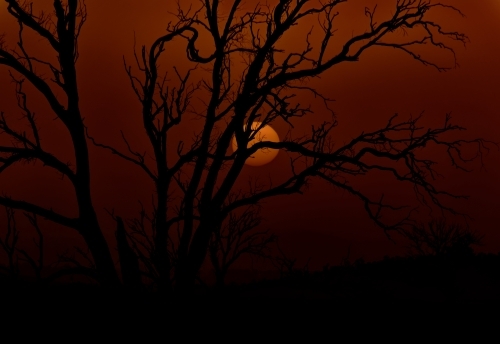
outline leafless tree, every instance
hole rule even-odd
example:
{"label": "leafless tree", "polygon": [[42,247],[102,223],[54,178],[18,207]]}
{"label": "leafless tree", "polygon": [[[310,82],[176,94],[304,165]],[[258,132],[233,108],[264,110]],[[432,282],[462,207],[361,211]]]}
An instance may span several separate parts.
{"label": "leafless tree", "polygon": [[[393,174],[397,180],[414,184],[418,196],[423,202],[427,198],[443,209],[454,211],[441,202],[442,196],[460,197],[438,189],[431,183],[435,172],[432,161],[419,157],[416,153],[427,145],[434,144],[446,147],[452,164],[461,169],[466,160],[460,153],[460,145],[466,143],[476,144],[478,153],[483,153],[484,141],[444,140],[443,134],[464,129],[452,124],[448,115],[441,127],[428,129],[419,125],[420,117],[400,121],[394,115],[382,129],[360,135],[344,145],[334,146],[330,134],[338,124],[332,112],[332,121],[313,128],[310,136],[303,138],[286,138],[279,143],[262,142],[246,147],[257,131],[249,130],[256,120],[264,125],[282,120],[291,124],[294,118],[308,115],[312,110],[299,104],[292,92],[307,91],[324,100],[328,108],[329,98],[302,84],[306,79],[316,77],[338,64],[357,61],[367,49],[375,46],[396,48],[405,52],[420,62],[442,71],[449,69],[424,58],[414,50],[420,45],[429,44],[449,52],[455,57],[454,50],[440,39],[446,38],[465,44],[468,39],[464,34],[444,30],[439,24],[427,19],[427,12],[441,6],[462,14],[455,7],[424,1],[395,1],[394,14],[384,20],[374,21],[376,8],[367,10],[368,30],[346,41],[339,52],[329,57],[327,52],[335,31],[336,7],[345,0],[332,0],[324,2],[283,0],[275,2],[274,9],[258,4],[249,11],[244,9],[241,1],[233,1],[230,9],[224,12],[218,1],[203,1],[199,10],[183,11],[179,4],[176,23],[169,26],[167,34],[157,39],[150,48],[143,47],[135,56],[141,77],[134,76],[131,67],[125,65],[133,88],[142,106],[142,118],[156,162],[155,168],[149,168],[142,155],[129,148],[128,154],[108,146],[100,145],[139,166],[155,181],[157,200],[155,211],[155,255],[169,269],[175,264],[175,281],[182,286],[191,284],[203,262],[213,234],[231,212],[270,197],[301,192],[311,178],[321,178],[361,199],[370,217],[385,230],[399,229],[406,219],[395,223],[382,221],[382,210],[399,210],[403,208],[370,198],[347,182],[347,177],[364,174],[372,170],[380,170]],[[257,187],[235,199],[229,198],[246,160],[260,148],[273,148],[288,152],[291,157],[290,178],[279,186]],[[187,84],[192,70],[183,76],[174,68],[179,81],[176,88],[165,87],[165,78],[159,78],[158,61],[166,51],[166,44],[177,37],[187,40],[187,59],[194,64],[209,65],[210,75],[200,83]],[[200,109],[191,110],[205,120],[203,129],[186,151],[183,142],[169,143],[169,134],[184,120],[194,93],[200,88],[208,91],[209,101]],[[321,45],[314,48],[307,35],[304,50],[298,52],[279,48],[283,36],[295,25],[305,25],[305,19],[317,15],[322,32]],[[182,228],[175,262],[166,262],[171,226],[181,224]],[[418,28],[425,32],[424,36],[401,43],[391,42],[391,34],[396,31],[412,31]],[[209,34],[213,41],[213,50],[203,56],[195,46],[201,30]],[[247,61],[242,74],[231,72],[236,61]],[[180,202],[174,206],[168,202],[167,195],[181,192]],[[177,156],[166,156],[169,145],[177,145]],[[235,153],[229,147],[234,136],[239,147]],[[181,173],[189,167],[191,173]],[[305,161],[305,167],[298,167]]]}
{"label": "leafless tree", "polygon": [[5,207],[6,215],[6,225],[5,236],[0,237],[0,250],[6,257],[7,265],[0,264],[0,270],[12,277],[18,278],[21,274],[20,262],[26,263],[32,268],[35,275],[35,279],[39,282],[42,278],[42,271],[44,267],[44,237],[38,223],[36,215],[24,213],[30,224],[36,230],[36,235],[33,239],[34,248],[28,252],[28,250],[21,248],[19,244],[19,237],[20,233],[17,222],[14,210],[9,208]]}
{"label": "leafless tree", "polygon": [[[421,116],[404,120],[395,115],[377,130],[362,133],[345,144],[333,143],[332,134],[337,126],[335,114],[331,112],[331,121],[312,127],[310,134],[299,138],[288,135],[280,142],[261,141],[248,148],[248,144],[263,126],[281,121],[293,127],[294,119],[312,114],[313,109],[300,103],[298,93],[310,93],[324,102],[324,108],[329,109],[330,99],[305,83],[338,65],[358,61],[366,51],[375,47],[400,50],[424,65],[443,72],[457,66],[452,42],[464,44],[469,40],[465,34],[447,30],[428,15],[438,8],[462,15],[456,7],[423,0],[394,0],[392,15],[376,14],[376,8],[365,8],[366,29],[341,42],[339,50],[334,48],[335,33],[341,6],[350,0],[274,0],[270,4],[254,3],[250,9],[240,0],[223,3],[219,0],[179,2],[175,21],[168,25],[166,34],[160,37],[149,47],[142,46],[135,54],[136,70],[124,62],[132,87],[142,106],[141,116],[154,161],[149,165],[145,155],[132,147],[123,135],[128,151],[122,151],[91,136],[91,127],[88,134],[94,144],[107,149],[141,168],[155,185],[154,206],[149,223],[152,228],[143,231],[143,238],[148,246],[142,265],[147,261],[161,289],[187,289],[194,284],[214,236],[229,216],[268,198],[302,192],[312,179],[322,179],[360,199],[372,220],[386,231],[401,229],[411,214],[404,212],[403,219],[390,223],[382,216],[387,212],[406,211],[404,207],[373,198],[349,183],[351,178],[377,170],[392,175],[396,182],[412,184],[420,201],[432,203],[445,211],[455,211],[445,203],[446,197],[463,197],[437,188],[435,162],[425,157],[424,147],[444,146],[453,167],[464,170],[466,162],[481,157],[487,148],[485,141],[450,138],[449,133],[464,130],[447,116],[441,126],[428,128],[421,125]],[[78,56],[77,38],[87,15],[82,0],[54,1],[55,26],[51,27],[47,17],[34,15],[30,5],[21,5],[17,0],[6,0],[10,14],[19,20],[21,44],[15,53],[1,45],[0,62],[23,77],[18,83],[18,95],[23,99],[22,80],[28,80],[47,100],[72,137],[76,166],[72,168],[44,150],[38,138],[38,129],[25,105],[23,110],[32,128],[32,138],[11,130],[4,118],[1,123],[2,134],[14,138],[18,146],[0,146],[2,171],[20,160],[38,159],[70,179],[78,201],[79,217],[70,218],[33,204],[0,196],[0,204],[30,212],[79,231],[87,243],[102,281],[108,284],[117,283],[118,277],[96,216],[90,195],[90,173],[85,130],[79,108],[75,63]],[[290,155],[288,178],[279,184],[252,184],[249,190],[235,190],[246,159],[262,148],[277,149]],[[160,76],[159,61],[168,56],[167,44],[175,39],[186,43],[186,59],[191,65],[185,74],[173,67],[177,83]],[[57,64],[39,60],[27,54],[21,38],[24,27],[32,29],[49,43],[57,57]],[[191,116],[203,119],[203,128],[190,143],[176,140],[172,133]],[[429,60],[418,51],[423,44],[450,54],[453,63],[448,66]],[[304,40],[302,50],[282,43],[295,25],[311,31]],[[35,72],[34,65],[47,66],[54,76],[51,86]],[[211,52],[199,51],[198,38],[210,36]],[[473,158],[465,157],[461,148],[471,144],[477,153]],[[59,99],[51,87],[58,87],[66,97],[66,103]],[[195,94],[206,101],[200,107],[192,101]],[[194,80],[193,74],[206,70],[206,77]],[[309,26],[316,18],[319,25],[316,32]],[[238,147],[234,153],[230,145],[234,136]],[[255,121],[263,123],[257,130],[251,126]]]}
{"label": "leafless tree", "polygon": [[258,213],[259,210],[257,206],[253,205],[241,211],[243,213],[230,213],[220,228],[214,230],[212,237],[209,244],[209,257],[215,272],[216,281],[216,285],[220,287],[224,286],[227,273],[231,266],[243,255],[251,255],[264,258],[269,258],[270,244],[276,241],[276,236],[269,232],[269,230],[262,231],[256,230],[261,223],[261,219]]}
{"label": "leafless tree", "polygon": [[[45,237],[39,224],[38,218],[36,214],[23,213],[24,217],[36,234],[31,237],[31,242],[20,242],[21,232],[24,237],[29,237],[30,233],[25,230],[20,230],[18,220],[16,216],[16,211],[8,207],[4,207],[6,212],[6,222],[5,231],[0,230],[2,237],[0,237],[0,257],[3,255],[5,259],[0,259],[0,273],[5,273],[9,278],[22,279],[30,275],[28,269],[31,269],[34,275],[35,281],[45,283],[49,283],[64,277],[76,275],[81,275],[95,283],[98,279],[93,259],[89,256],[89,252],[83,250],[76,245],[71,252],[67,251],[59,255],[58,261],[47,264],[46,257]],[[56,272],[50,273],[48,268],[57,268]],[[7,264],[1,264],[4,260]]]}
{"label": "leafless tree", "polygon": [[17,253],[17,244],[19,236],[15,217],[14,212],[10,209],[6,207],[7,221],[6,232],[4,238],[0,239],[0,246],[1,250],[5,253],[7,260],[7,265],[1,265],[0,269],[6,273],[11,276],[17,276],[19,273],[19,261]]}
{"label": "leafless tree", "polygon": [[297,267],[297,258],[285,253],[276,240],[276,248],[277,254],[271,256],[271,262],[278,271],[281,279],[285,278],[294,277],[301,277],[305,276],[309,274],[309,265],[311,258],[310,256],[305,264],[301,267]]}
{"label": "leafless tree", "polygon": [[[5,41],[0,38],[0,66],[6,66],[12,73],[12,78],[15,83],[18,104],[30,129],[28,132],[14,129],[2,111],[0,118],[0,134],[9,138],[12,144],[8,145],[4,144],[0,145],[0,173],[20,162],[37,160],[69,180],[73,187],[78,206],[78,216],[74,218],[66,216],[43,206],[6,196],[0,196],[0,205],[34,214],[76,231],[82,236],[89,248],[97,269],[100,280],[107,285],[117,285],[119,280],[108,245],[104,237],[92,203],[90,185],[90,165],[88,147],[82,115],[80,109],[76,65],[79,54],[78,47],[78,38],[87,17],[86,7],[83,1],[75,0],[57,0],[53,2],[53,11],[51,15],[43,12],[35,13],[33,3],[15,0],[5,0],[9,14],[19,22],[19,37],[17,46],[12,49],[6,46]],[[76,164],[72,166],[61,160],[54,154],[46,150],[42,142],[35,115],[30,109],[27,96],[23,87],[25,82],[30,83],[45,99],[56,117],[61,121],[71,138],[67,145],[72,148]],[[36,34],[48,45],[53,55],[51,60],[44,60],[29,54],[24,39],[26,29]],[[42,75],[47,72],[53,77],[49,80]]]}
{"label": "leafless tree", "polygon": [[401,233],[410,241],[410,249],[415,252],[421,255],[429,255],[440,256],[448,254],[466,254],[472,252],[472,246],[477,245],[481,245],[484,236],[466,226],[455,223],[447,223],[445,219],[440,219],[431,221],[426,224],[422,223],[411,226]]}

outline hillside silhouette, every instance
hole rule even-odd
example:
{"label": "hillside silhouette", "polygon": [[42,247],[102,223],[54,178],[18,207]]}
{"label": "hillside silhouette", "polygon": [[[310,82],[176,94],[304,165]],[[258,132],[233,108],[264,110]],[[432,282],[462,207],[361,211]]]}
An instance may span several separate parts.
{"label": "hillside silhouette", "polygon": [[[213,303],[225,308],[233,306],[243,312],[249,307],[276,308],[304,306],[332,306],[344,308],[357,307],[363,308],[373,305],[424,307],[487,305],[500,304],[500,254],[473,253],[466,256],[441,256],[387,257],[380,261],[366,262],[358,260],[351,264],[327,267],[318,271],[296,269],[279,278],[265,278],[252,282],[241,283],[233,282],[224,287],[198,285],[188,302],[192,310],[201,309]],[[94,314],[96,309],[112,314],[119,315],[141,309],[147,313],[163,307],[186,307],[186,300],[182,294],[167,296],[155,291],[133,291],[122,288],[110,290],[98,285],[81,281],[46,283],[36,282],[21,278],[15,279],[2,275],[0,279],[0,293],[9,296],[3,306],[15,309],[60,309],[65,314],[92,309]]]}

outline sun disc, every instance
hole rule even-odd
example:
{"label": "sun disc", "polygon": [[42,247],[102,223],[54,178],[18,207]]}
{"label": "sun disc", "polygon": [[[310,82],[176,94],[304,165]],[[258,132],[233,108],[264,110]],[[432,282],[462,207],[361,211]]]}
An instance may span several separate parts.
{"label": "sun disc", "polygon": [[[273,160],[278,155],[279,151],[278,149],[262,148],[249,157],[244,163],[251,166],[261,166],[267,164]],[[279,137],[276,131],[269,125],[265,125],[255,134],[253,139],[249,141],[247,147],[251,147],[255,143],[263,141],[279,142]],[[252,130],[257,130],[262,124],[262,122],[254,122],[252,125]],[[236,151],[237,147],[236,137],[233,137],[232,142],[232,147],[233,151]]]}

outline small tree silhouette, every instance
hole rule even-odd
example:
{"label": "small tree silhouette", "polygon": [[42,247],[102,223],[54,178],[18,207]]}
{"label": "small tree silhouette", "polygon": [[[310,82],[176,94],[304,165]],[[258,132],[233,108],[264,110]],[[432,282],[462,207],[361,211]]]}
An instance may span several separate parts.
{"label": "small tree silhouette", "polygon": [[222,225],[220,229],[215,230],[211,239],[209,247],[209,257],[215,272],[216,280],[216,284],[220,287],[223,287],[226,275],[230,267],[243,255],[251,255],[265,258],[269,258],[270,254],[268,252],[271,243],[275,242],[276,236],[267,231],[254,231],[260,225],[261,220],[258,207],[254,205],[249,207],[239,214],[231,213]]}
{"label": "small tree silhouette", "polygon": [[412,226],[408,229],[402,232],[405,237],[410,240],[410,249],[416,251],[418,254],[439,256],[448,255],[467,255],[473,253],[472,245],[481,245],[484,236],[466,226],[454,223],[447,223],[445,219],[434,219],[426,224],[422,223]]}
{"label": "small tree silhouette", "polygon": [[20,262],[26,263],[32,268],[35,275],[35,279],[39,282],[42,278],[42,271],[44,268],[44,236],[38,224],[37,216],[32,214],[25,213],[24,215],[28,220],[31,225],[36,231],[36,235],[33,241],[35,248],[35,252],[30,254],[28,251],[19,247],[19,233],[15,211],[5,206],[7,224],[4,237],[0,237],[0,253],[3,252],[6,256],[7,265],[0,264],[0,272],[5,273],[11,277],[17,278],[21,275]]}
{"label": "small tree silhouette", "polygon": [[0,265],[0,270],[9,275],[13,277],[19,275],[19,260],[17,248],[17,244],[19,236],[19,233],[17,229],[17,225],[13,210],[5,207],[7,216],[7,223],[5,237],[0,239],[0,249],[5,253],[7,260],[7,265]]}

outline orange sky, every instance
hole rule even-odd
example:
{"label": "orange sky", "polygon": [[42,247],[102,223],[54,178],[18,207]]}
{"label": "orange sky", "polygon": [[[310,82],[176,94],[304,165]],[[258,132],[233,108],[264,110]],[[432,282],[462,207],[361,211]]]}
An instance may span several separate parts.
{"label": "orange sky", "polygon": [[[444,73],[418,63],[410,57],[391,49],[375,48],[363,55],[359,62],[337,66],[310,84],[335,100],[333,107],[338,116],[339,125],[335,132],[340,143],[362,132],[382,126],[392,114],[399,113],[404,118],[424,112],[426,124],[440,124],[446,113],[451,112],[454,122],[468,128],[465,137],[481,137],[499,141],[500,119],[498,115],[500,87],[500,47],[495,41],[500,28],[500,2],[493,0],[445,0],[463,10],[466,19],[449,12],[436,19],[448,28],[466,33],[471,41],[466,48],[455,45],[460,68]],[[140,129],[139,103],[135,100],[123,67],[122,56],[132,63],[134,31],[139,45],[150,44],[154,38],[164,33],[167,1],[153,0],[144,1],[132,0],[115,1],[87,0],[89,16],[80,40],[79,75],[82,111],[90,133],[100,142],[111,143],[119,142],[121,129],[138,150],[145,149],[145,137]],[[405,253],[404,249],[389,242],[382,231],[370,222],[359,201],[318,181],[301,195],[267,201],[264,208],[265,226],[275,231],[281,238],[287,251],[303,260],[312,255],[311,266],[320,266],[327,262],[335,264],[346,254],[348,244],[352,245],[351,258],[378,259],[386,254]],[[500,153],[493,150],[485,160],[486,170],[481,171],[476,163],[474,173],[460,173],[445,169],[446,177],[438,185],[470,195],[470,201],[455,203],[458,209],[467,211],[474,219],[472,227],[486,234],[484,251],[500,252],[500,232],[496,230],[500,221],[499,202]],[[118,215],[137,211],[138,200],[149,203],[152,187],[141,171],[104,151],[92,147],[94,196],[97,209],[104,223],[111,225],[110,220],[104,209],[114,209]],[[23,166],[0,176],[0,190],[17,198],[25,197],[70,212],[71,194],[57,176],[37,170],[37,179],[31,173],[36,167]],[[63,156],[67,153],[59,141],[67,139],[40,98],[32,96],[47,145]],[[338,22],[347,25],[337,32],[339,40],[365,28],[363,7],[376,1],[354,0],[343,6]],[[411,190],[403,189],[388,180],[365,178],[356,184],[372,192],[383,192],[401,202],[413,197]],[[279,169],[288,164],[287,157],[281,154],[271,163],[259,168],[247,167],[241,177],[242,185],[250,177],[266,178],[270,173],[279,178]],[[16,114],[14,91],[3,66],[0,70],[0,110]],[[6,12],[6,4],[0,6],[0,32],[7,32],[7,42],[12,42],[15,27]],[[171,60],[164,59],[162,67],[170,67],[174,63],[185,70],[188,66],[182,62],[183,52],[174,44]],[[297,122],[297,134],[326,118],[321,112]],[[36,38],[28,51],[42,55],[48,51]],[[292,47],[304,30],[284,38]],[[179,137],[189,138],[198,123],[194,122]],[[276,126],[281,137],[287,128]],[[441,61],[442,55],[430,56]],[[50,5],[50,0],[36,2]]]}

